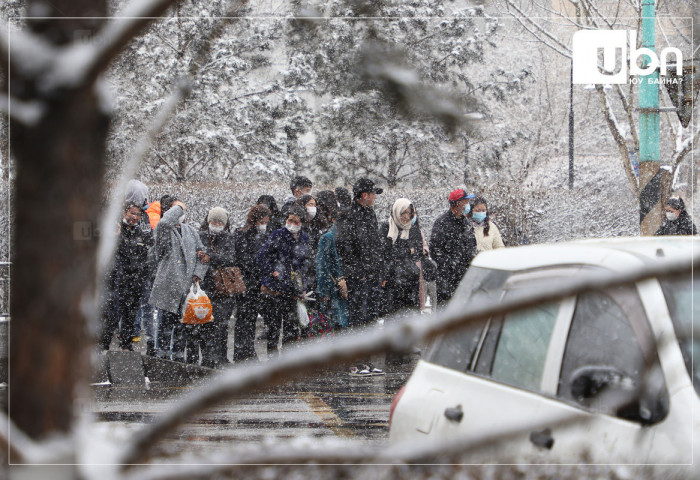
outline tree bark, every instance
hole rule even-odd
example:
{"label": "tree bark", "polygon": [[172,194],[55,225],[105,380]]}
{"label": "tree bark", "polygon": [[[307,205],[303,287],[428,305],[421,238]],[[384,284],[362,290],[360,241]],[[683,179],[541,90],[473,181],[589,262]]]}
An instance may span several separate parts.
{"label": "tree bark", "polygon": [[[10,416],[16,426],[35,439],[58,433],[69,433],[73,422],[76,386],[86,384],[89,362],[87,354],[88,315],[94,315],[95,255],[99,232],[96,227],[102,201],[105,146],[108,118],[101,110],[91,84],[80,85],[70,90],[42,92],[36,79],[23,77],[14,69],[11,76],[11,95],[23,100],[43,102],[46,114],[35,124],[29,127],[13,121],[11,128],[11,146],[17,168],[14,195],[15,219],[11,303],[10,362]],[[29,15],[56,16],[49,20],[28,20],[28,27],[54,45],[63,45],[89,37],[102,22],[93,18],[107,16],[106,0],[54,0],[50,2],[30,0],[28,6]],[[77,17],[94,17],[86,21]],[[69,20],[60,20],[64,16],[73,18]]]}

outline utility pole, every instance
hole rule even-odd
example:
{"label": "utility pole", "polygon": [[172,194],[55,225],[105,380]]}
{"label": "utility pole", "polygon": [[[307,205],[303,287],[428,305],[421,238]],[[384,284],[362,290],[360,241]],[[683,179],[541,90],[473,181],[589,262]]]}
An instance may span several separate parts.
{"label": "utility pole", "polygon": [[[661,223],[661,185],[659,139],[659,73],[657,69],[652,73],[643,77],[639,87],[639,159],[640,163],[639,178],[641,188],[639,197],[640,211],[640,231],[642,236],[652,236]],[[655,51],[655,0],[642,0],[642,47]],[[644,67],[648,64],[648,57],[645,56]],[[633,44],[630,48],[637,48]]]}
{"label": "utility pole", "polygon": [[573,98],[573,58],[571,64],[570,91],[569,120],[569,179],[568,177],[570,191],[574,188],[574,121]]}

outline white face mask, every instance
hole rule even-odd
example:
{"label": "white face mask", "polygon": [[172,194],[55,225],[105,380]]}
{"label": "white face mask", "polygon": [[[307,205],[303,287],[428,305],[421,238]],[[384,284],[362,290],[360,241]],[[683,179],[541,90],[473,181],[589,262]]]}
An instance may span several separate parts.
{"label": "white face mask", "polygon": [[184,214],[180,217],[179,218],[178,223],[180,224],[184,224],[186,219],[186,214]]}
{"label": "white face mask", "polygon": [[306,207],[306,210],[308,215],[310,219],[312,219],[316,216],[317,210],[317,208],[315,207]]}
{"label": "white face mask", "polygon": [[219,225],[217,225],[209,224],[209,228],[210,232],[217,234],[217,233],[221,233],[224,229],[226,227]]}
{"label": "white face mask", "polygon": [[287,222],[285,226],[288,231],[294,234],[298,233],[301,229],[301,226],[299,225],[295,225],[288,223]]}
{"label": "white face mask", "polygon": [[267,224],[260,224],[256,226],[259,233],[265,233],[267,229]]}
{"label": "white face mask", "polygon": [[673,212],[666,212],[666,216],[667,220],[672,221],[676,220],[677,219],[677,215]]}

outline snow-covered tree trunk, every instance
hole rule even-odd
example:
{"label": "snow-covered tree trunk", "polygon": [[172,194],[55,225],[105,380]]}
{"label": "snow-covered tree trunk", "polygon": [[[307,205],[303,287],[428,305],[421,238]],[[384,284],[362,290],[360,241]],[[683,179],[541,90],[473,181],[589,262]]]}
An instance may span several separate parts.
{"label": "snow-covered tree trunk", "polygon": [[[11,122],[11,147],[17,163],[15,186],[15,220],[13,262],[20,267],[12,269],[10,360],[10,392],[11,418],[18,427],[34,438],[69,431],[72,423],[76,385],[86,380],[88,362],[85,349],[87,332],[86,314],[92,309],[97,233],[96,228],[102,195],[104,150],[108,121],[92,83],[85,83],[62,89],[45,89],[42,76],[32,77],[20,68],[12,68],[10,78],[13,96],[27,102],[39,102],[46,112],[33,124]],[[30,15],[43,16],[68,16],[74,19],[29,20],[28,27],[51,47],[61,48],[89,32],[93,33],[100,22],[77,17],[103,17],[107,14],[106,1],[86,0],[57,0],[50,3],[33,0],[28,2]]]}

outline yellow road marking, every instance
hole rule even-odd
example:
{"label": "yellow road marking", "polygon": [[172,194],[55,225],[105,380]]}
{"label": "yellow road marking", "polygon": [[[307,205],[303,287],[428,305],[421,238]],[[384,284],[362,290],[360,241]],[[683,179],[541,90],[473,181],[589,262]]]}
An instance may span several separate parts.
{"label": "yellow road marking", "polygon": [[298,395],[304,402],[308,404],[314,414],[319,417],[322,421],[336,436],[344,438],[351,438],[355,437],[354,433],[347,428],[343,428],[345,425],[343,421],[334,413],[328,404],[318,397],[309,392],[301,393]]}

